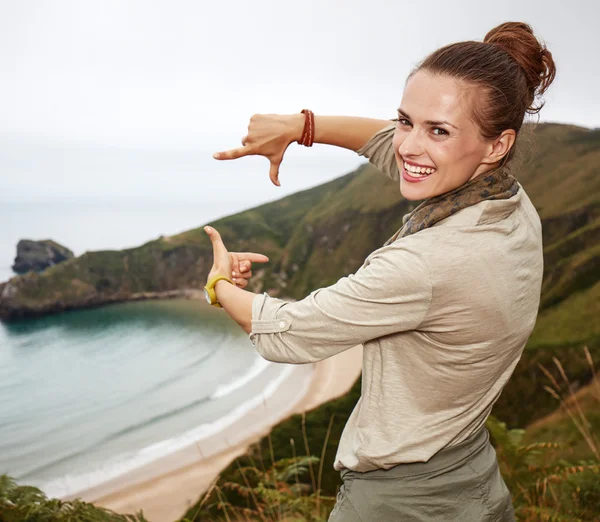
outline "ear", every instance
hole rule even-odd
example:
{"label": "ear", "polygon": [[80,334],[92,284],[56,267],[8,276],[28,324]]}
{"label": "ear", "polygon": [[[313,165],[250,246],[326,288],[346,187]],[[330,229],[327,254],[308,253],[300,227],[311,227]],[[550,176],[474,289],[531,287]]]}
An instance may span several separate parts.
{"label": "ear", "polygon": [[489,164],[493,164],[498,162],[509,153],[510,149],[513,147],[516,139],[516,132],[512,129],[507,129],[501,133],[501,135],[490,142],[488,152],[486,156],[483,160],[483,163]]}

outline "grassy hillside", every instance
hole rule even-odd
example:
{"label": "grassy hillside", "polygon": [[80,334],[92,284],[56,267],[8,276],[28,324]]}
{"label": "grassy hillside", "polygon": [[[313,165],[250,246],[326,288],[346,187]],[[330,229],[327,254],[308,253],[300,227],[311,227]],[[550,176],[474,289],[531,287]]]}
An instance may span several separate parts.
{"label": "grassy hillside", "polygon": [[600,178],[597,173],[600,163],[600,129],[590,129],[561,124],[539,124],[534,130],[529,126],[525,126],[520,136],[519,152],[514,172],[532,198],[542,218],[547,218],[596,203],[600,192]]}
{"label": "grassy hillside", "polygon": [[[600,265],[600,176],[595,175],[600,167],[600,131],[559,124],[540,124],[534,131],[528,126],[521,135],[513,171],[523,185],[542,217],[544,241],[544,274],[540,314],[537,325],[514,377],[498,402],[495,413],[511,426],[520,426],[545,415],[555,406],[543,388],[539,364],[547,365],[556,354],[566,357],[569,371],[576,381],[587,381],[590,377],[582,358],[581,347],[587,343],[595,358],[600,355],[600,335],[597,319]],[[229,249],[260,251],[270,257],[271,263],[257,270],[251,281],[251,290],[300,299],[316,288],[333,283],[340,277],[358,269],[367,255],[380,246],[401,226],[402,217],[417,204],[403,200],[396,185],[367,163],[355,171],[325,184],[214,222]],[[6,320],[130,299],[148,292],[161,293],[203,288],[212,260],[212,249],[203,229],[199,227],[171,237],[161,237],[136,248],[119,251],[88,252],[79,257],[52,267],[39,274],[29,273],[0,286],[0,317]]]}
{"label": "grassy hillside", "polygon": [[[560,383],[560,371],[552,359],[560,360],[574,387],[585,387],[593,375],[582,347],[587,346],[594,360],[600,361],[600,177],[600,131],[559,124],[541,124],[534,130],[524,129],[513,171],[526,190],[542,217],[544,241],[544,272],[541,306],[537,324],[516,371],[494,408],[493,415],[507,424],[506,431],[545,419],[556,410],[558,402],[546,388],[550,382],[543,368]],[[323,185],[211,223],[219,230],[230,250],[250,250],[267,254],[272,261],[253,276],[250,289],[300,299],[316,288],[333,283],[342,276],[355,271],[369,253],[382,245],[401,225],[402,217],[417,204],[402,199],[396,185],[367,164],[353,172]],[[136,248],[119,251],[90,252],[37,274],[27,274],[0,285],[0,318],[7,320],[128,299],[141,292],[164,292],[203,287],[212,261],[212,250],[201,226],[173,237],[162,237]],[[346,419],[360,395],[360,380],[346,397],[332,402],[306,415],[308,443],[314,455],[323,443],[329,420],[335,415],[325,455],[323,488],[326,495],[334,495],[340,476],[332,470],[333,457]],[[292,437],[300,448],[302,429],[300,416],[278,425],[271,436],[277,458],[293,458]],[[563,427],[564,417],[556,418],[556,431],[533,430],[531,436],[548,434],[566,440],[573,436],[572,429]],[[243,463],[251,465],[253,459],[269,460],[270,448],[266,438]],[[233,480],[238,469],[233,465],[223,475]],[[584,407],[592,409],[593,401],[585,400]],[[598,416],[591,415],[596,430]],[[577,455],[586,455],[584,446]],[[546,428],[555,421],[546,421]]]}
{"label": "grassy hillside", "polygon": [[[177,290],[200,289],[204,286],[212,261],[212,248],[204,230],[200,227],[174,236],[160,237],[133,249],[87,252],[78,257],[51,267],[40,273],[30,272],[21,276],[15,276],[5,283],[0,283],[0,319],[8,321],[128,300],[137,294],[173,292]],[[219,230],[230,250],[256,250],[274,259],[278,259],[290,235],[306,213],[323,199],[332,197],[358,174],[352,173],[328,183],[244,212],[221,219],[213,223]],[[255,282],[260,286],[262,278],[258,277]]]}
{"label": "grassy hillside", "polygon": [[[276,294],[300,299],[314,288],[334,282],[342,275],[355,271],[370,252],[377,248],[400,227],[402,218],[415,204],[402,199],[395,183],[380,175],[368,164],[354,172],[325,184],[214,222],[231,250],[255,250],[268,255],[273,261],[253,280],[254,290],[267,290]],[[600,131],[555,124],[543,124],[533,133],[524,131],[514,172],[526,189],[543,218],[547,261],[544,283],[544,308],[557,304],[573,293],[593,285],[598,271],[597,251],[600,214],[600,178],[594,174],[600,164]],[[52,267],[39,274],[29,273],[0,286],[0,318],[7,320],[124,300],[137,293],[179,290],[203,287],[211,261],[211,248],[203,231],[200,227],[175,236],[158,238],[139,247],[118,251],[88,252],[79,257]]]}

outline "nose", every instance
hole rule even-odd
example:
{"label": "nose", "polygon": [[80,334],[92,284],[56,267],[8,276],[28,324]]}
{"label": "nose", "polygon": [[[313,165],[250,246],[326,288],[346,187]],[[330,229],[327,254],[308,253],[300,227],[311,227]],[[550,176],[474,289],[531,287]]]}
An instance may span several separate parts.
{"label": "nose", "polygon": [[405,137],[403,141],[398,148],[398,152],[401,157],[414,157],[419,156],[423,153],[424,149],[421,141],[421,137],[418,131],[413,128]]}

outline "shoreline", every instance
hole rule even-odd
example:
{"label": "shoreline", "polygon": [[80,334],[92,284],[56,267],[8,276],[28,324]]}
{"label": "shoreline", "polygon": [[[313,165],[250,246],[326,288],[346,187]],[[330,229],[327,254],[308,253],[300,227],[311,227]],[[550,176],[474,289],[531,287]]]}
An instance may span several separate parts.
{"label": "shoreline", "polygon": [[[99,294],[94,294],[74,303],[67,304],[59,303],[45,304],[38,308],[10,308],[6,303],[2,303],[3,299],[9,300],[16,292],[16,287],[10,283],[11,279],[0,283],[0,321],[7,322],[13,322],[44,317],[71,311],[99,308],[108,305],[148,300],[164,300],[181,299],[205,301],[203,289],[191,288],[131,293],[115,293],[107,297],[99,297]],[[14,277],[25,277],[27,273],[22,276]]]}
{"label": "shoreline", "polygon": [[[323,403],[343,395],[350,389],[361,373],[362,365],[362,346],[357,346],[330,358],[310,365],[287,365],[300,372],[294,377],[286,379],[275,392],[270,405],[265,399],[262,407],[254,409],[205,441],[200,441],[204,448],[197,443],[104,484],[63,499],[78,498],[123,514],[143,510],[146,517],[153,522],[175,522],[210,486],[219,473],[252,445],[268,434],[275,425],[292,415],[311,410]],[[308,374],[306,385],[298,397],[296,383]]]}

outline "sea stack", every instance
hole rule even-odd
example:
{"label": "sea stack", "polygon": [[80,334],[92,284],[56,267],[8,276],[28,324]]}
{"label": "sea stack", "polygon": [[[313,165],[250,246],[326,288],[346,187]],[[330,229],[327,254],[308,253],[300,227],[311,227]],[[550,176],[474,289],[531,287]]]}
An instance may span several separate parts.
{"label": "sea stack", "polygon": [[74,257],[73,252],[67,248],[59,244],[52,240],[44,240],[38,241],[23,239],[17,243],[17,255],[11,269],[18,274],[23,274],[30,271],[40,272],[49,267],[70,259]]}

